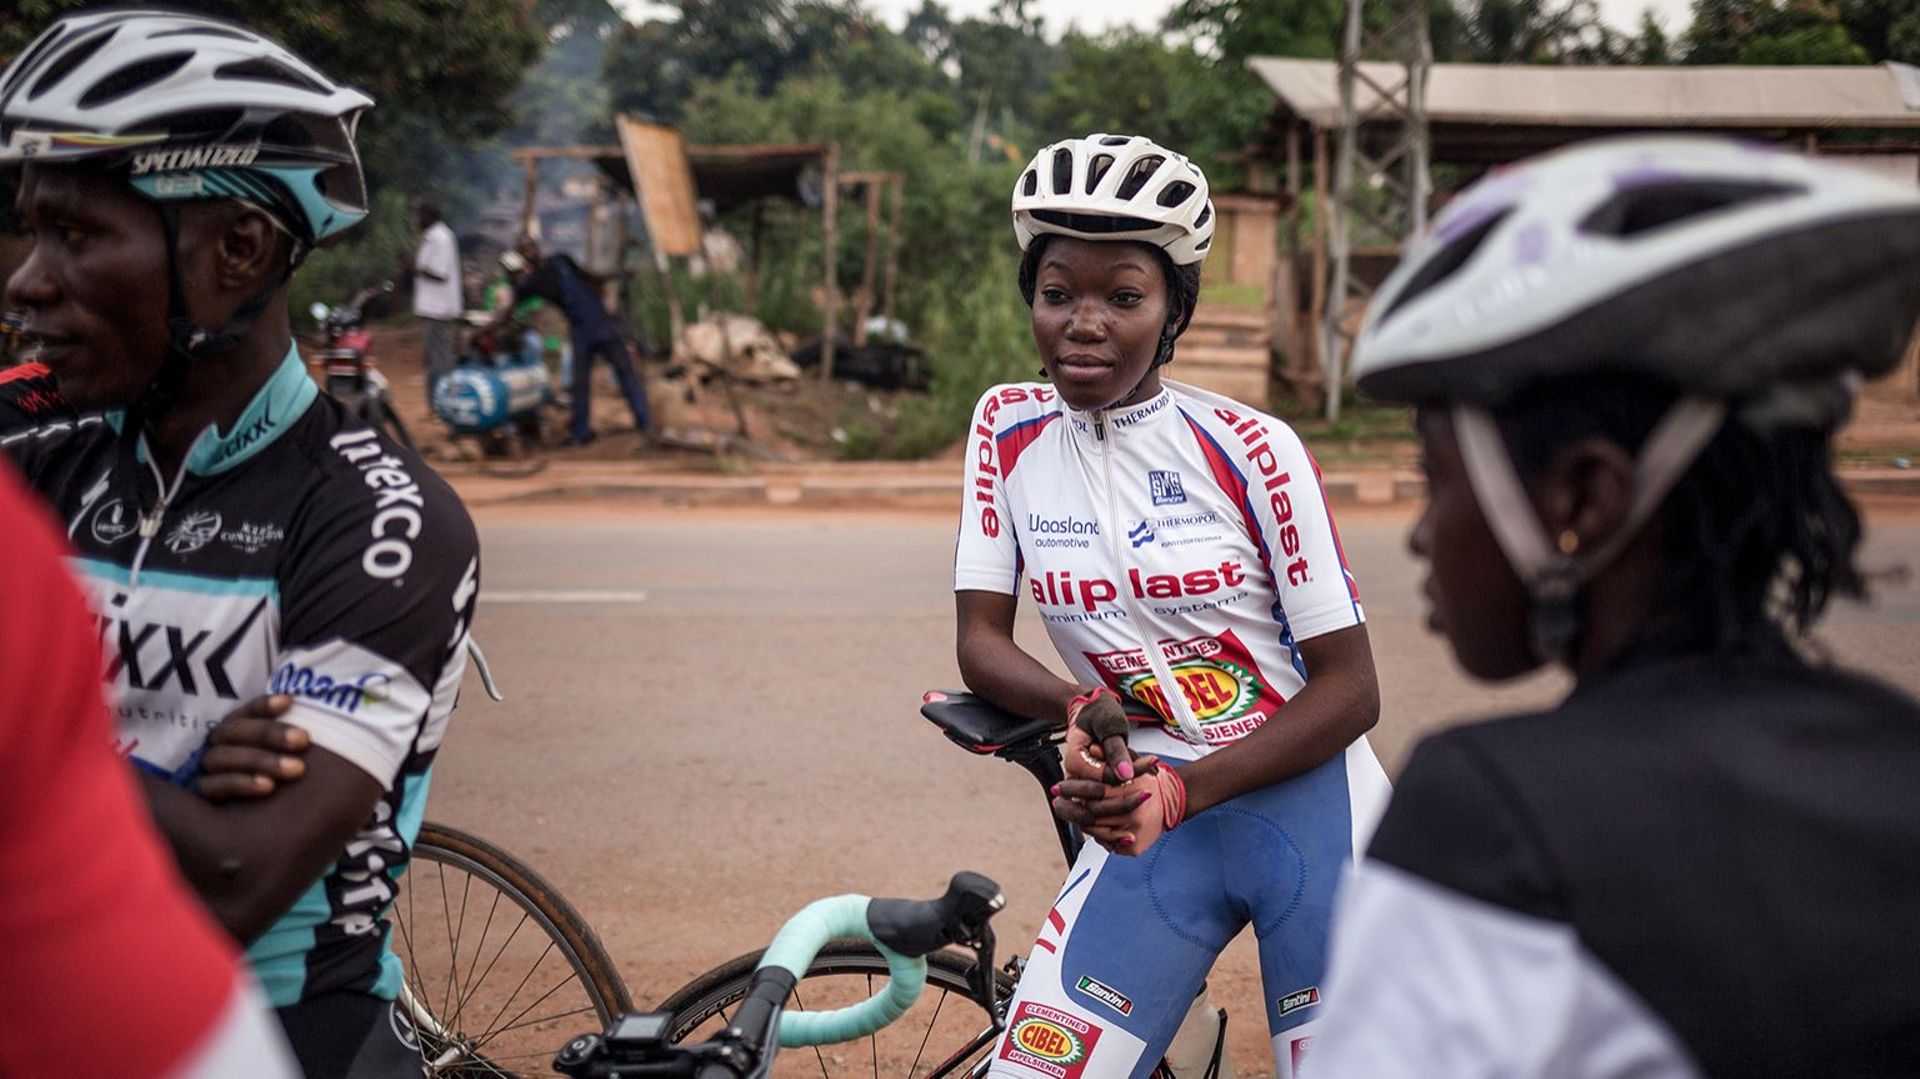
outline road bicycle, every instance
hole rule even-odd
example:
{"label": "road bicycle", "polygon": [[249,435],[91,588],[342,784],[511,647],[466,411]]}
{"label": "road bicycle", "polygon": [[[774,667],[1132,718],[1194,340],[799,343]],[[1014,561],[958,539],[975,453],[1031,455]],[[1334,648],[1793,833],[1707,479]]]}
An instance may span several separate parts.
{"label": "road bicycle", "polygon": [[[554,1059],[555,1070],[574,1079],[644,1079],[678,1075],[694,1079],[762,1079],[770,1075],[779,1048],[814,1047],[816,1060],[826,1059],[820,1047],[874,1037],[915,1009],[928,985],[937,982],[930,957],[953,954],[942,950],[947,944],[964,945],[974,950],[973,971],[993,972],[994,937],[989,920],[1005,906],[999,885],[977,873],[956,873],[942,898],[930,901],[842,896],[815,902],[786,923],[747,979],[743,1000],[724,1027],[697,1041],[675,1038],[678,1017],[664,1006],[655,1012],[621,1015],[600,1034],[584,1034],[569,1042]],[[803,1011],[785,1003],[790,995],[798,1005],[800,984],[813,981],[812,969],[821,953],[840,937],[857,937],[887,962],[887,983],[858,1002],[830,1011]],[[1000,1014],[999,978],[983,976],[970,985],[971,998],[990,1018]]]}
{"label": "road bicycle", "polygon": [[[928,956],[930,987],[939,991],[932,1004],[887,1031],[888,1040],[873,1039],[864,1052],[835,1055],[816,1050],[804,1072],[825,1077],[848,1074],[924,1079],[984,1075],[1006,1021],[1005,1010],[1025,964],[1017,955],[993,973],[996,1005],[985,1024],[968,1008],[948,1010],[948,997],[971,994],[985,967],[956,952],[938,952]],[[950,740],[977,755],[998,757],[1021,766],[1039,782],[1066,862],[1071,867],[1084,841],[1077,828],[1052,815],[1049,791],[1065,776],[1059,753],[1065,730],[1051,722],[1012,715],[968,693],[936,691],[926,694],[920,712]],[[658,1010],[670,1017],[665,1029],[669,1041],[711,1038],[738,1022],[738,1008],[747,1000],[762,953],[744,954],[694,979],[662,1002]],[[814,959],[794,996],[794,1008],[836,1006],[852,996],[872,994],[874,982],[888,968],[878,951],[855,940],[831,943]],[[1220,1010],[1205,1079],[1217,1077],[1223,1060],[1226,1014]],[[1163,1060],[1154,1070],[1155,1079],[1175,1079],[1171,1067]],[[1211,1015],[1210,1006],[1196,1010]]]}

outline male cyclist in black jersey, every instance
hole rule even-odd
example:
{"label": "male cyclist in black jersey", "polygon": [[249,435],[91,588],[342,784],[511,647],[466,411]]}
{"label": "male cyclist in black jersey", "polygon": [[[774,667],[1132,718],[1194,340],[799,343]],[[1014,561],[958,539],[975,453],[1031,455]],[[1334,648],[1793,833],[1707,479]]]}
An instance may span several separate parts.
{"label": "male cyclist in black jersey", "polygon": [[1556,662],[1577,680],[1571,696],[1547,712],[1455,729],[1424,741],[1410,760],[1337,920],[1328,1014],[1309,1075],[1385,1079],[1404,1076],[1920,1076],[1920,708],[1906,694],[1808,658],[1800,641],[1833,594],[1861,594],[1859,518],[1831,472],[1829,442],[1859,380],[1892,370],[1920,318],[1920,194],[1852,170],[1729,140],[1660,138],[1590,143],[1492,177],[1456,199],[1376,295],[1355,352],[1358,385],[1374,398],[1415,403],[1432,493],[1410,543],[1428,563],[1433,620],[1470,674],[1501,680]]}
{"label": "male cyclist in black jersey", "polygon": [[[0,400],[17,402],[0,446],[62,518],[94,610],[123,751],[139,767],[146,801],[191,885],[247,953],[308,1075],[379,1077],[421,1074],[410,1031],[391,1004],[402,980],[385,917],[421,821],[430,769],[456,696],[477,585],[477,538],[460,502],[421,462],[319,395],[292,346],[285,285],[308,251],[363,218],[367,206],[353,134],[368,97],[336,84],[284,48],[239,26],[195,16],[121,9],[64,17],[0,73],[0,162],[19,167],[17,208],[34,241],[30,257],[7,282],[7,306],[24,310],[26,339],[47,371],[0,382]],[[282,767],[256,746],[210,746],[210,733],[237,714],[243,724],[280,714],[306,744],[301,767]],[[262,773],[301,777],[265,797],[214,802],[193,790],[206,766],[267,758]],[[229,792],[258,780],[225,775]]]}

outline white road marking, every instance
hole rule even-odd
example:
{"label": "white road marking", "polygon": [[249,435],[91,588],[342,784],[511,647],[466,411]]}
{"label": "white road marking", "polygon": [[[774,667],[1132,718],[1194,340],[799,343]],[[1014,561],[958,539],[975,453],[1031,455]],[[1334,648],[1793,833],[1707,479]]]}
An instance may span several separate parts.
{"label": "white road marking", "polygon": [[490,590],[482,588],[479,599],[484,603],[521,604],[636,604],[646,601],[648,593],[644,591],[582,590]]}

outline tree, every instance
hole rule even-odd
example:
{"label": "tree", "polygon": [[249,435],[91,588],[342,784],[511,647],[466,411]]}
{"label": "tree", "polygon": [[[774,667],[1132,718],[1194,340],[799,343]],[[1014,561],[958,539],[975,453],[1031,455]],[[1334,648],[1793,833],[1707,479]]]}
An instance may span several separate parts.
{"label": "tree", "polygon": [[[1764,64],[1768,65],[1863,64],[1875,58],[1855,41],[1837,9],[1817,0],[1789,0],[1784,5],[1773,0],[1694,0],[1693,21],[1688,34],[1687,64]],[[1868,22],[1876,11],[1869,2],[1857,8]]]}

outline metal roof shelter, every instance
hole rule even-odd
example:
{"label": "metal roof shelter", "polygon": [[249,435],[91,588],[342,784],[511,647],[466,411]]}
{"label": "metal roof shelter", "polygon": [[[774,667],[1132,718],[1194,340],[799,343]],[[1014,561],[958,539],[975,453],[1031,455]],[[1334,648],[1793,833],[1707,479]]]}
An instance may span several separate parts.
{"label": "metal roof shelter", "polygon": [[[1920,153],[1920,69],[1910,65],[1773,67],[1599,66],[1595,67],[1434,63],[1429,70],[1425,106],[1434,164],[1473,168],[1502,164],[1594,135],[1664,131],[1718,132],[1798,145],[1813,153],[1853,154]],[[1274,157],[1285,159],[1290,207],[1277,292],[1281,298],[1276,330],[1288,353],[1282,378],[1298,390],[1324,394],[1322,343],[1315,339],[1326,315],[1327,215],[1316,215],[1311,238],[1304,235],[1302,190],[1309,184],[1323,203],[1333,168],[1328,136],[1341,126],[1341,102],[1337,61],[1260,57],[1248,63],[1278,99],[1269,125]],[[1355,249],[1356,272],[1378,281],[1397,259],[1397,238],[1377,237]],[[1363,117],[1384,110],[1364,78],[1357,87],[1356,111]],[[1363,63],[1360,68],[1379,84],[1391,86],[1397,67],[1388,63]],[[1386,140],[1391,132],[1370,132],[1363,120],[1361,139]],[[1352,306],[1346,316],[1357,320],[1360,308]]]}

